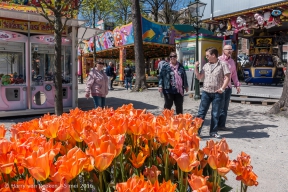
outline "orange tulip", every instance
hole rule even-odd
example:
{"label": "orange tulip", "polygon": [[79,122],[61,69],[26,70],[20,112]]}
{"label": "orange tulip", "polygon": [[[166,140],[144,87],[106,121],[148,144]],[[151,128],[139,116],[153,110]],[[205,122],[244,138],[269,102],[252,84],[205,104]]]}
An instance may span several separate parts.
{"label": "orange tulip", "polygon": [[5,138],[6,130],[4,125],[0,125],[0,139]]}
{"label": "orange tulip", "polygon": [[232,153],[232,151],[229,147],[227,143],[225,138],[221,139],[221,140],[217,145],[218,150],[221,151],[222,151],[228,154],[228,153]]}
{"label": "orange tulip", "polygon": [[225,176],[230,170],[230,161],[228,156],[225,152],[221,151],[216,155],[210,155],[208,158],[208,163],[213,170],[217,169],[218,174],[222,176]]}
{"label": "orange tulip", "polygon": [[150,192],[155,191],[152,189],[154,189],[153,185],[149,182],[145,181],[143,176],[141,175],[140,177],[136,176],[133,177],[128,179],[127,182],[119,183],[116,184],[116,188],[117,192],[134,192],[145,191]]}
{"label": "orange tulip", "polygon": [[145,168],[144,175],[145,176],[147,177],[149,181],[153,184],[156,182],[154,181],[158,181],[158,175],[161,174],[161,170],[160,172],[157,167],[154,165],[153,164],[151,168]]}
{"label": "orange tulip", "polygon": [[61,179],[60,186],[53,192],[70,192],[69,184],[68,184],[66,179],[64,177]]}
{"label": "orange tulip", "polygon": [[11,153],[4,154],[0,154],[0,172],[6,174],[10,174],[12,171],[14,166],[15,158],[15,153],[14,155],[12,151]]}
{"label": "orange tulip", "polygon": [[11,143],[13,142],[8,141],[4,138],[3,138],[1,139],[0,140],[0,154],[5,154],[11,151],[11,150],[15,150],[16,148],[16,143]]}
{"label": "orange tulip", "polygon": [[138,153],[137,158],[136,157],[134,153],[132,151],[132,159],[129,159],[135,168],[139,168],[143,165],[145,160],[147,156],[144,156],[142,151]]}
{"label": "orange tulip", "polygon": [[60,149],[61,143],[57,143],[56,145],[53,145],[53,140],[51,139],[37,150],[32,152],[31,155],[26,158],[22,160],[22,166],[28,168],[29,172],[35,179],[39,181],[43,181],[47,179],[50,173],[50,167],[53,162],[54,157],[59,153]]}
{"label": "orange tulip", "polygon": [[35,179],[39,181],[43,181],[47,179],[48,178],[50,173],[49,152],[47,152],[43,154],[39,151],[37,152],[32,152],[32,155],[24,159],[23,158],[22,166],[26,167],[29,171],[29,172]]}
{"label": "orange tulip", "polygon": [[170,153],[171,151],[171,156],[176,160],[178,165],[181,170],[185,172],[189,172],[195,167],[199,165],[200,163],[201,162],[197,161],[197,151],[195,151],[192,149],[187,149],[185,145],[183,143],[181,144],[177,144],[174,149],[169,149]]}
{"label": "orange tulip", "polygon": [[57,133],[60,126],[60,123],[61,119],[53,117],[49,118],[48,117],[47,115],[44,115],[44,117],[39,119],[39,126],[40,130],[35,130],[35,131],[40,133],[44,135],[48,138],[55,138],[57,137]]}
{"label": "orange tulip", "polygon": [[257,180],[258,176],[252,171],[252,167],[251,166],[247,166],[247,168],[246,166],[242,174],[242,175],[237,177],[237,180],[241,180],[246,186],[255,186],[253,185],[257,186],[258,185],[258,181]]}
{"label": "orange tulip", "polygon": [[159,186],[159,182],[157,180],[154,184],[154,191],[161,192],[175,192],[176,190],[177,184],[173,184],[170,179],[169,181],[166,182],[164,179],[163,181]]}
{"label": "orange tulip", "polygon": [[122,135],[126,133],[128,125],[128,119],[123,115],[115,115],[111,117],[109,121],[109,124],[106,124],[106,128],[107,128],[110,135]]}
{"label": "orange tulip", "polygon": [[95,162],[94,166],[101,172],[107,169],[110,165],[115,157],[116,153],[116,148],[114,144],[111,141],[107,140],[109,141],[105,141],[100,144],[99,147],[96,147],[96,145],[92,143],[90,143],[87,150],[86,149],[86,154],[90,155],[94,158]]}
{"label": "orange tulip", "polygon": [[244,170],[244,166],[243,166],[241,161],[240,161],[235,160],[231,161],[229,166],[231,170],[232,170],[234,174],[238,176],[242,174]]}
{"label": "orange tulip", "polygon": [[188,179],[189,184],[191,187],[193,191],[202,192],[209,192],[208,187],[206,184],[206,182],[208,178],[208,176],[206,177],[201,176],[197,176],[193,174],[192,174],[190,178],[191,179]]}
{"label": "orange tulip", "polygon": [[61,162],[61,164],[59,167],[58,172],[60,176],[65,177],[66,181],[69,182],[82,172],[82,171],[87,163],[89,163],[87,155],[80,149],[78,147],[74,147],[74,148],[68,151],[67,155],[66,155],[59,157],[57,161]]}

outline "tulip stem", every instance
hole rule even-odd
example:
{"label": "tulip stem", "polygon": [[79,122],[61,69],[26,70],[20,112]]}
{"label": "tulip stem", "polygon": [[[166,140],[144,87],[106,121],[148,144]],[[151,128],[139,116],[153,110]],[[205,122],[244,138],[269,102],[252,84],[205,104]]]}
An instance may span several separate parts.
{"label": "tulip stem", "polygon": [[153,162],[152,163],[153,159],[152,150],[151,144],[151,140],[148,140],[148,145],[150,153],[149,162],[149,167],[151,167]]}
{"label": "tulip stem", "polygon": [[116,183],[117,181],[116,182],[117,171],[116,173],[117,169],[117,165],[116,160],[118,158],[114,158],[113,163],[114,161],[114,172],[113,170],[114,176],[114,183],[116,187]]}
{"label": "tulip stem", "polygon": [[185,187],[184,192],[188,191],[187,190],[188,184],[187,186],[188,182],[187,179],[188,175],[189,174],[185,172],[184,174],[186,175],[184,175],[185,179]]}
{"label": "tulip stem", "polygon": [[16,163],[14,161],[14,164],[17,174],[21,179],[22,177],[19,173],[19,171]]}
{"label": "tulip stem", "polygon": [[180,174],[180,181],[179,179],[180,185],[180,192],[184,191],[183,190],[183,171],[180,169],[179,168]]}
{"label": "tulip stem", "polygon": [[78,173],[77,180],[78,192],[82,191],[81,190],[81,186],[79,176],[79,175]]}
{"label": "tulip stem", "polygon": [[213,177],[213,192],[216,192],[217,190],[217,184],[218,186],[217,181],[217,170],[213,170],[213,174],[212,172],[213,176],[212,179]]}
{"label": "tulip stem", "polygon": [[[123,149],[120,154],[120,167],[121,171],[122,181],[123,183],[126,179],[125,178],[124,171],[123,158]],[[115,184],[116,186],[116,183]]]}
{"label": "tulip stem", "polygon": [[168,181],[169,179],[169,173],[168,166],[168,162],[169,158],[168,160],[169,156],[168,147],[165,147],[165,149],[164,153],[166,153],[165,164],[165,181]]}
{"label": "tulip stem", "polygon": [[7,174],[8,178],[8,182],[10,190],[12,190],[11,181],[11,179],[10,174]]}
{"label": "tulip stem", "polygon": [[99,172],[99,178],[100,188],[100,192],[103,192],[103,172]]}

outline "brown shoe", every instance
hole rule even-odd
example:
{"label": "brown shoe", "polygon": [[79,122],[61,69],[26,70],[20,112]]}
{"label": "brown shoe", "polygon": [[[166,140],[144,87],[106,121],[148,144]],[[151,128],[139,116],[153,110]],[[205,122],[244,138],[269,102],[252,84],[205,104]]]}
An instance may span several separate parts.
{"label": "brown shoe", "polygon": [[231,130],[225,127],[218,127],[218,131],[231,131]]}

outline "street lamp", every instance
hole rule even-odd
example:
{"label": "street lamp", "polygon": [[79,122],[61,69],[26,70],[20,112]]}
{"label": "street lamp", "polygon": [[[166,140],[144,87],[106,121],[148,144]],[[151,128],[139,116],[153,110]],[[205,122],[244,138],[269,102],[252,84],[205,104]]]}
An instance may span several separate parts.
{"label": "street lamp", "polygon": [[80,69],[81,73],[80,78],[80,83],[83,84],[83,77],[82,64],[83,66],[82,60],[83,62],[82,56],[83,50],[85,46],[85,44],[82,40],[81,43],[80,41],[78,45],[81,53],[81,60],[80,65],[81,71]]}
{"label": "street lamp", "polygon": [[[196,0],[192,3],[191,1],[190,4],[188,6],[189,12],[190,10],[191,17],[195,19],[193,26],[195,28],[196,32],[196,48],[195,57],[195,61],[199,61],[199,34],[201,19],[203,16],[205,8],[207,4],[202,2],[198,0]],[[200,88],[199,81],[196,77],[194,72],[195,80],[195,92],[194,99],[196,100],[200,99]]]}

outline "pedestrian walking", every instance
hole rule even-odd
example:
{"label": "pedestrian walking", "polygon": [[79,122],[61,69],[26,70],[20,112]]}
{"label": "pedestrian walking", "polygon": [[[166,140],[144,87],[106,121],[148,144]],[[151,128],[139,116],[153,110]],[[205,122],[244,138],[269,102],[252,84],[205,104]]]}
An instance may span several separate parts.
{"label": "pedestrian walking", "polygon": [[103,70],[104,64],[103,62],[98,61],[96,65],[90,72],[87,79],[85,93],[86,91],[86,95],[85,96],[87,99],[92,95],[94,103],[95,108],[100,107],[105,108],[106,96],[108,93],[108,78],[106,74],[105,74]]}
{"label": "pedestrian walking", "polygon": [[132,80],[133,76],[132,71],[129,65],[128,63],[124,69],[125,86],[125,87],[128,91],[128,85],[130,85],[130,90],[132,90]]}
{"label": "pedestrian walking", "polygon": [[177,56],[175,52],[171,52],[170,55],[170,64],[169,62],[165,62],[162,67],[161,70],[159,78],[159,92],[163,92],[165,101],[164,108],[167,109],[171,109],[174,103],[176,109],[176,113],[179,114],[183,113],[184,90],[185,89],[187,93],[188,91],[188,85],[186,73],[184,68],[182,64],[178,62],[177,61]]}
{"label": "pedestrian walking", "polygon": [[[199,74],[199,63],[197,60],[195,63],[195,73],[198,80],[200,80],[204,78],[202,95],[197,117],[199,117],[204,120],[211,103],[212,103],[211,117],[210,132],[210,136],[217,138],[221,137],[218,133],[218,123],[221,110],[221,107],[223,103],[224,95],[224,91],[228,84],[230,80],[230,71],[227,63],[222,61],[218,60],[218,51],[215,47],[210,47],[205,50],[206,54],[206,57],[208,61],[203,67]],[[200,135],[203,124],[202,124],[198,132],[199,136]]]}
{"label": "pedestrian walking", "polygon": [[[167,57],[166,58],[162,58],[161,61],[159,58],[158,67],[157,69],[158,75],[157,74],[158,78],[159,80],[161,70],[163,66],[166,62],[170,62],[169,61]],[[164,97],[163,92],[160,92],[160,97],[164,98],[162,97]]]}
{"label": "pedestrian walking", "polygon": [[228,111],[228,110],[230,99],[232,92],[232,85],[231,80],[232,80],[237,90],[237,94],[239,94],[241,90],[240,87],[240,83],[238,79],[236,65],[234,61],[231,57],[233,50],[231,45],[225,45],[223,48],[223,53],[218,59],[227,63],[228,67],[229,67],[231,79],[230,77],[228,85],[225,89],[224,94],[224,100],[222,108],[220,114],[218,124],[218,131],[229,131],[229,130],[226,126],[226,122]]}
{"label": "pedestrian walking", "polygon": [[113,86],[113,82],[116,78],[116,74],[114,68],[114,66],[112,62],[109,62],[109,64],[107,68],[106,69],[106,74],[108,77],[108,86],[109,90],[113,90],[114,89]]}

